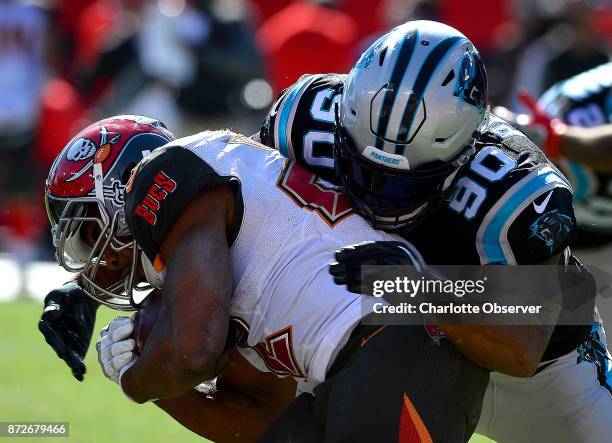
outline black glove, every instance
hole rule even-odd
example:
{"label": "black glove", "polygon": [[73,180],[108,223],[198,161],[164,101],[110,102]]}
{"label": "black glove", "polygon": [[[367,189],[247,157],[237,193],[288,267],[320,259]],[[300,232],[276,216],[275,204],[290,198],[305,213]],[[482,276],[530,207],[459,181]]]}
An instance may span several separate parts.
{"label": "black glove", "polygon": [[420,265],[419,260],[415,253],[404,243],[396,241],[379,241],[375,242],[365,242],[345,247],[335,253],[336,262],[330,264],[329,271],[337,285],[346,285],[350,292],[367,295],[363,290],[362,285],[362,266],[371,265],[404,266],[411,266]]}
{"label": "black glove", "polygon": [[72,371],[73,376],[81,382],[86,371],[83,360],[86,354],[91,339],[97,311],[99,304],[86,295],[76,282],[68,282],[61,288],[51,291],[44,299],[45,306],[38,326],[46,341],[56,353],[59,358],[65,361]]}

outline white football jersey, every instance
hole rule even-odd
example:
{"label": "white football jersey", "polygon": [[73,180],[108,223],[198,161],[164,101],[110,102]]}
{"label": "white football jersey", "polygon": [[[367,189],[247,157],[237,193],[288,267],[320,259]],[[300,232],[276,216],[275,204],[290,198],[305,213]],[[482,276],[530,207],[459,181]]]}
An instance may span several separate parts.
{"label": "white football jersey", "polygon": [[[233,297],[231,316],[242,335],[239,344],[240,352],[257,368],[284,376],[293,376],[300,384],[300,389],[307,391],[324,380],[327,370],[361,318],[372,310],[372,305],[380,300],[350,293],[342,286],[335,286],[327,268],[334,259],[334,252],[342,247],[364,241],[388,240],[405,241],[393,235],[374,230],[352,210],[344,196],[333,187],[285,158],[277,152],[242,136],[226,131],[201,133],[172,142],[191,151],[213,168],[217,175],[239,181],[243,206],[240,228],[230,251],[233,271]],[[415,250],[415,261],[421,260]]]}

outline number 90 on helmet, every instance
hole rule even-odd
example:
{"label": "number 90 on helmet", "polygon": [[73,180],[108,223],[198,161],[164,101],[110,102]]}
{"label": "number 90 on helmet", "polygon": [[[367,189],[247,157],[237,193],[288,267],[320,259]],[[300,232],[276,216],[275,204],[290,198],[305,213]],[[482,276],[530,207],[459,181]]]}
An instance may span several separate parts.
{"label": "number 90 on helmet", "polygon": [[487,112],[487,80],[483,63],[474,45],[459,31],[440,23],[429,21],[413,21],[397,27],[379,39],[366,50],[349,74],[336,115],[335,151],[337,168],[345,190],[355,207],[379,230],[410,229],[448,198],[455,175],[473,151],[475,133],[482,124]]}

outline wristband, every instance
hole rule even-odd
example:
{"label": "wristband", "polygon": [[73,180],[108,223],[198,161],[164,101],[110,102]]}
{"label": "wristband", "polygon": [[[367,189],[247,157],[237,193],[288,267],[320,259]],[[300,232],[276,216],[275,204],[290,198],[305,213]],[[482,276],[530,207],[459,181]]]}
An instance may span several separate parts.
{"label": "wristband", "polygon": [[125,372],[135,364],[133,362],[127,364],[120,369],[119,375],[119,379],[118,379],[121,390],[126,397],[132,402],[137,403],[124,389],[122,385],[122,378]]}

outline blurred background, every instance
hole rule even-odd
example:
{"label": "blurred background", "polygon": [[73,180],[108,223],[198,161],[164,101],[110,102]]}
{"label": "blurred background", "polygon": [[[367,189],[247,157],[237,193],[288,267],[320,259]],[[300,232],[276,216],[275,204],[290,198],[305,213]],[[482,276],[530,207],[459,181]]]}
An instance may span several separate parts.
{"label": "blurred background", "polygon": [[[0,418],[5,419],[42,419],[54,410],[44,403],[55,395],[64,395],[66,408],[84,392],[34,330],[41,299],[50,289],[70,279],[54,262],[43,201],[44,180],[55,156],[76,132],[95,120],[114,114],[141,114],[160,119],[179,136],[203,130],[227,127],[249,135],[255,132],[277,94],[304,73],[347,72],[363,50],[379,35],[410,19],[430,19],[445,22],[466,34],[479,47],[488,68],[490,103],[523,112],[514,96],[520,85],[537,97],[553,84],[609,60],[612,46],[612,2],[607,0],[334,0],[0,0],[0,283],[0,301],[11,302],[0,306],[0,369],[3,398],[0,402]],[[7,378],[45,373],[59,384],[46,384],[33,399],[15,400],[33,388],[7,382]],[[107,412],[112,418],[143,411],[127,403],[114,388],[100,379],[98,383],[117,399],[118,408]],[[189,434],[148,433],[143,441],[183,441]],[[109,441],[131,426],[94,437],[84,432],[74,441]],[[102,405],[78,411],[94,426]],[[94,382],[102,376],[90,360],[90,390],[102,389]],[[21,359],[29,369],[14,368],[12,362]],[[32,336],[21,345],[14,339],[22,334]],[[151,405],[147,417],[162,417]],[[159,424],[178,428],[168,420]],[[70,420],[65,414],[56,418]],[[107,322],[112,314],[104,313]]]}
{"label": "blurred background", "polygon": [[304,73],[347,72],[360,54],[377,36],[410,19],[431,19],[448,23],[466,34],[482,52],[488,70],[490,102],[517,111],[522,111],[514,96],[520,85],[537,97],[554,83],[608,61],[612,44],[612,3],[608,0],[481,0],[317,0],[0,0],[0,274],[13,276],[0,291],[0,300],[23,295],[43,296],[51,283],[66,278],[54,267],[42,278],[32,278],[47,269],[42,262],[52,260],[52,249],[42,201],[44,179],[55,156],[76,132],[99,118],[122,113],[143,114],[162,120],[178,136],[226,126],[249,135],[255,132],[275,97]]}

